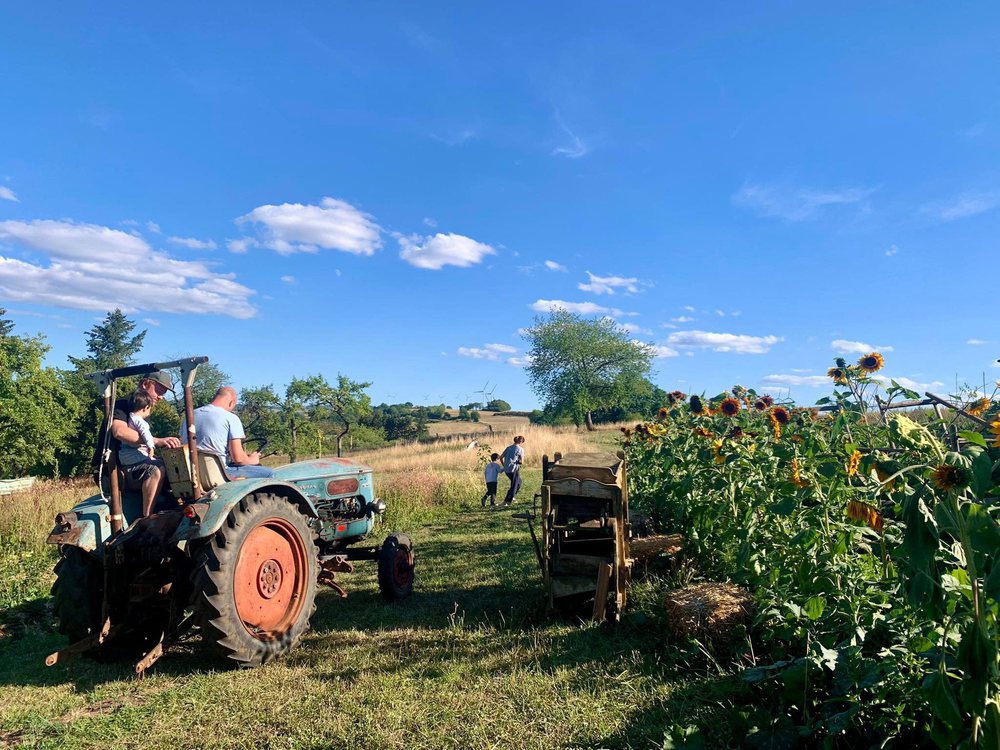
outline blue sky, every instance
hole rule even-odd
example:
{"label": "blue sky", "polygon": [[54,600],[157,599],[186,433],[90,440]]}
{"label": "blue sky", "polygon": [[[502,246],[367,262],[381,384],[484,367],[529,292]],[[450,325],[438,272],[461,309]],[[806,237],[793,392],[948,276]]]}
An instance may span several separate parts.
{"label": "blue sky", "polygon": [[83,334],[109,307],[122,306],[148,330],[145,358],[207,353],[241,386],[286,383],[292,375],[322,374],[371,381],[374,400],[460,403],[487,382],[518,408],[536,405],[522,368],[525,344],[517,332],[554,304],[615,319],[658,348],[655,381],[666,389],[718,391],[737,382],[811,402],[829,391],[824,374],[839,351],[852,360],[871,347],[886,353],[888,375],[945,393],[958,382],[993,382],[1000,345],[994,310],[1000,199],[1000,8],[991,3],[696,4],[516,3],[496,4],[310,2],[287,8],[259,3],[67,5],[41,2],[0,10],[0,300],[23,332],[46,334],[55,366],[83,349]]}

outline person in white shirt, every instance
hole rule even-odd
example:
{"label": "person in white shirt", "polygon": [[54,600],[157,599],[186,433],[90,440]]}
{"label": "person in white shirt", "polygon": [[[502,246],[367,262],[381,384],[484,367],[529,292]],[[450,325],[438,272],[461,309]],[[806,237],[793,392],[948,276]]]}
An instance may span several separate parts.
{"label": "person in white shirt", "polygon": [[133,484],[141,484],[142,500],[142,516],[151,514],[156,495],[161,491],[166,474],[160,469],[156,482],[141,481],[151,474],[151,467],[162,467],[163,463],[154,457],[156,444],[147,421],[154,404],[153,399],[144,391],[138,390],[129,397],[127,425],[138,434],[139,441],[134,444],[122,441],[118,453],[118,463],[121,467],[128,483],[131,476]]}
{"label": "person in white shirt", "polygon": [[496,453],[492,453],[490,458],[490,462],[486,465],[484,473],[486,488],[486,492],[481,501],[481,506],[485,507],[487,499],[489,499],[491,508],[495,504],[499,474],[503,471],[503,466],[498,460],[500,456]]}

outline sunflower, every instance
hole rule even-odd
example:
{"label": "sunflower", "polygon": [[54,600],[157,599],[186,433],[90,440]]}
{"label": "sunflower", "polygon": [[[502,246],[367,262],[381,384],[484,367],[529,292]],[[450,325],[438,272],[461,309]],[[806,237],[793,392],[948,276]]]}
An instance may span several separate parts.
{"label": "sunflower", "polygon": [[712,437],[713,433],[709,430],[705,428],[701,427],[695,427],[694,430],[695,434],[701,437]]}
{"label": "sunflower", "polygon": [[1000,417],[998,419],[990,423],[990,430],[993,441],[991,446],[995,448],[1000,448]]}
{"label": "sunflower", "polygon": [[935,486],[944,491],[952,491],[958,489],[967,485],[969,480],[968,472],[964,469],[960,467],[948,464],[942,464],[935,468],[932,475],[932,481]]}
{"label": "sunflower", "polygon": [[665,424],[659,423],[654,423],[647,426],[648,433],[652,436],[663,437],[667,432],[667,428]]}
{"label": "sunflower", "polygon": [[792,483],[801,488],[805,488],[809,486],[809,482],[801,478],[801,469],[797,458],[793,458],[792,463]]}
{"label": "sunflower", "polygon": [[689,403],[691,414],[698,415],[706,414],[707,411],[704,403],[698,395],[691,395]]}
{"label": "sunflower", "polygon": [[772,411],[768,416],[771,423],[772,430],[775,440],[780,440],[781,436],[781,425]]}
{"label": "sunflower", "polygon": [[886,490],[891,492],[895,489],[896,483],[895,478],[887,482],[895,473],[889,465],[883,465],[875,464],[875,471],[879,482],[883,484]]}
{"label": "sunflower", "polygon": [[977,400],[965,408],[965,411],[974,416],[979,416],[986,412],[990,407],[992,403],[990,399],[985,397]]}
{"label": "sunflower", "polygon": [[753,403],[753,408],[758,411],[764,411],[768,408],[763,399],[759,399]]}
{"label": "sunflower", "polygon": [[771,396],[766,394],[761,397],[761,401],[763,401],[765,405],[769,408],[774,405],[774,398]]}
{"label": "sunflower", "polygon": [[712,446],[714,457],[714,462],[717,464],[723,464],[726,462],[726,458],[721,451],[723,444],[723,439],[718,439],[713,441]]}
{"label": "sunflower", "polygon": [[722,401],[720,408],[721,413],[727,416],[735,416],[740,411],[741,407],[740,402],[735,398],[727,398]]}
{"label": "sunflower", "polygon": [[790,419],[790,414],[784,407],[779,406],[772,408],[771,414],[772,418],[782,425],[787,425]]}
{"label": "sunflower", "polygon": [[857,473],[861,458],[861,452],[855,449],[851,455],[850,455],[847,468],[847,472],[848,476],[853,476]]}
{"label": "sunflower", "polygon": [[729,439],[739,439],[743,437],[745,433],[741,427],[736,426],[729,431],[726,436]]}
{"label": "sunflower", "polygon": [[880,353],[873,352],[861,357],[858,361],[858,366],[867,373],[874,373],[881,369],[884,365],[884,359]]}
{"label": "sunflower", "polygon": [[668,408],[664,406],[659,408],[658,412],[658,416],[661,420],[668,416],[669,412]]}
{"label": "sunflower", "polygon": [[847,384],[848,381],[846,368],[835,367],[828,370],[828,376],[834,380],[835,384]]}
{"label": "sunflower", "polygon": [[847,516],[852,519],[864,523],[878,533],[882,533],[884,525],[883,518],[876,508],[866,503],[852,499],[848,504],[847,509]]}
{"label": "sunflower", "polygon": [[678,390],[674,390],[668,394],[668,403],[673,404],[685,400],[686,396],[684,393]]}

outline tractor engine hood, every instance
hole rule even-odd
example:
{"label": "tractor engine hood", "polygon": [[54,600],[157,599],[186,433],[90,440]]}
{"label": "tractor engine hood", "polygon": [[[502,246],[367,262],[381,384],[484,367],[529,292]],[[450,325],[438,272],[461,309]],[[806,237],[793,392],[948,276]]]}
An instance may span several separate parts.
{"label": "tractor engine hood", "polygon": [[274,477],[286,482],[297,483],[306,480],[343,475],[371,474],[372,470],[369,466],[356,462],[350,459],[333,457],[302,461],[275,468]]}

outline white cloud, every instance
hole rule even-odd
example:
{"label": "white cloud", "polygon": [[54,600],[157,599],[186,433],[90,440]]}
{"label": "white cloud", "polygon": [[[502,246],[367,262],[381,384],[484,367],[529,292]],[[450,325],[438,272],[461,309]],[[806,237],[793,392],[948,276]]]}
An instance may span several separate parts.
{"label": "white cloud", "polygon": [[675,357],[679,354],[677,350],[665,345],[653,345],[651,348],[653,352],[653,356],[657,359]]}
{"label": "white cloud", "polygon": [[889,247],[885,252],[885,257],[889,257],[893,256],[898,253],[898,247],[894,244]]}
{"label": "white cloud", "polygon": [[568,138],[568,142],[553,149],[552,155],[575,159],[583,157],[591,151],[591,147],[580,137],[569,128],[557,113],[556,120],[560,128]]}
{"label": "white cloud", "polygon": [[146,226],[147,230],[151,233],[157,234],[161,234],[161,229],[159,225],[155,222],[151,221],[147,221]]}
{"label": "white cloud", "polygon": [[520,367],[527,367],[531,365],[533,361],[533,359],[530,355],[526,355],[522,357],[508,357],[507,362],[513,366]]}
{"label": "white cloud", "polygon": [[140,236],[102,226],[64,221],[0,221],[0,240],[45,254],[48,262],[28,262],[15,257],[0,256],[0,294],[10,300],[82,310],[104,311],[119,307],[127,312],[152,311],[220,314],[238,318],[250,318],[257,312],[248,299],[256,292],[234,280],[234,274],[219,274],[202,262],[177,260],[153,248]]}
{"label": "white cloud", "polygon": [[967,192],[947,200],[925,205],[922,210],[927,213],[942,221],[951,221],[972,216],[990,211],[1000,206],[1000,190],[994,190],[985,192],[973,193]]}
{"label": "white cloud", "polygon": [[983,345],[987,343],[985,340],[977,339],[973,338],[966,341],[967,345]]}
{"label": "white cloud", "polygon": [[767,184],[746,183],[731,197],[734,204],[751,210],[763,217],[778,218],[791,222],[804,221],[815,217],[826,206],[853,204],[865,200],[875,189],[857,187],[829,190],[818,190],[810,188],[799,188]]}
{"label": "white cloud", "polygon": [[199,240],[195,238],[187,238],[170,236],[166,240],[173,244],[197,250],[203,250],[216,249],[217,245],[213,240]]}
{"label": "white cloud", "polygon": [[923,392],[932,388],[943,386],[944,382],[936,380],[928,383],[922,383],[908,377],[895,377],[891,378],[885,375],[876,375],[872,378],[887,387],[890,385],[890,380],[894,380],[900,385],[911,390]]}
{"label": "white cloud", "polygon": [[423,222],[427,227],[435,228],[439,225],[435,219],[428,217],[423,218]]}
{"label": "white cloud", "polygon": [[725,317],[726,313],[722,310],[720,309],[716,309],[715,312],[719,317]]}
{"label": "white cloud", "polygon": [[564,310],[571,313],[586,315],[609,315],[613,317],[621,316],[623,312],[615,308],[604,307],[591,302],[568,302],[560,300],[550,300],[540,299],[530,305],[531,309],[536,312],[553,312],[557,310]]}
{"label": "white cloud", "polygon": [[837,353],[845,355],[856,354],[867,354],[874,351],[881,352],[890,352],[894,351],[893,346],[872,346],[863,342],[838,339],[831,342],[831,346]]}
{"label": "white cloud", "polygon": [[465,268],[481,262],[485,256],[496,254],[496,250],[491,246],[461,235],[439,233],[429,237],[422,237],[418,235],[404,236],[398,234],[397,239],[402,249],[399,257],[415,267],[431,270],[439,270],[447,264]]}
{"label": "white cloud", "polygon": [[4,186],[0,186],[0,199],[15,202],[21,202],[14,192],[14,191],[9,188]]}
{"label": "white cloud", "polygon": [[821,375],[776,374],[771,374],[762,378],[760,382],[764,385],[793,386],[820,387],[826,385],[832,385],[832,381],[829,377]]}
{"label": "white cloud", "polygon": [[158,328],[161,324],[159,320],[152,318],[147,317],[142,319],[142,321],[150,325]]}
{"label": "white cloud", "polygon": [[675,323],[679,323],[684,324],[682,323],[694,322],[695,318],[687,316],[679,316],[670,320]]}
{"label": "white cloud", "polygon": [[550,260],[545,260],[544,264],[547,269],[553,271],[565,272],[568,270],[567,267],[554,261]]}
{"label": "white cloud", "polygon": [[281,281],[288,284],[292,284],[296,282],[296,278],[291,275],[284,275],[280,277]]}
{"label": "white cloud", "polygon": [[247,252],[250,247],[254,246],[254,241],[248,238],[242,238],[244,239],[227,240],[227,247],[231,253],[242,254]]}
{"label": "white cloud", "polygon": [[606,294],[613,295],[617,289],[623,289],[629,293],[637,293],[639,290],[637,285],[639,280],[634,277],[610,276],[602,277],[586,271],[590,281],[589,283],[581,283],[577,285],[580,290],[590,292],[596,294]]}
{"label": "white cloud", "polygon": [[742,334],[720,333],[697,331],[681,331],[670,334],[667,341],[669,345],[678,347],[708,349],[718,352],[729,352],[741,354],[764,354],[769,352],[772,346],[784,339],[773,335],[763,336],[753,336]]}
{"label": "white cloud", "polygon": [[677,329],[678,325],[671,323],[663,323],[662,322],[661,327],[671,329]]}
{"label": "white cloud", "polygon": [[503,344],[494,343],[486,345],[486,349],[500,353],[512,354],[517,352],[517,348],[509,345]]}
{"label": "white cloud", "polygon": [[370,257],[381,245],[381,229],[370,216],[342,200],[326,197],[318,205],[288,204],[259,206],[236,220],[237,225],[256,229],[258,235],[229,243],[229,249],[240,253],[252,246],[262,246],[284,255],[300,252],[314,253],[322,249],[337,250]]}
{"label": "white cloud", "polygon": [[652,331],[633,323],[613,321],[617,327],[629,333],[640,333],[648,335],[652,335]]}
{"label": "white cloud", "polygon": [[517,348],[509,345],[496,343],[491,343],[481,347],[460,347],[456,350],[459,355],[476,359],[484,359],[492,361],[499,361],[503,355],[516,354]]}

